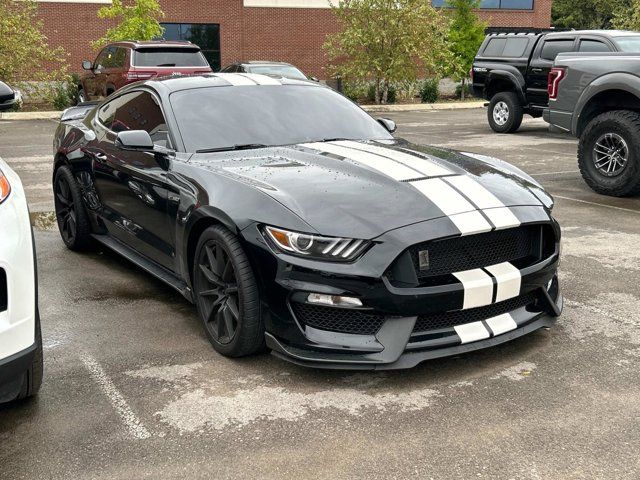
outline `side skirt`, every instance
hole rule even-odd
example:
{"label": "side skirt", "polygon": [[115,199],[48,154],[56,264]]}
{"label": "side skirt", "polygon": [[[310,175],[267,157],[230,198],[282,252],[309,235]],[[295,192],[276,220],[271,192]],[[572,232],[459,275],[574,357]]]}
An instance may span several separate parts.
{"label": "side skirt", "polygon": [[107,235],[92,234],[92,238],[104,246],[109,248],[140,268],[171,287],[177,291],[189,301],[193,304],[194,300],[191,288],[182,280],[177,277],[173,273],[161,266],[143,256],[133,249],[116,239]]}

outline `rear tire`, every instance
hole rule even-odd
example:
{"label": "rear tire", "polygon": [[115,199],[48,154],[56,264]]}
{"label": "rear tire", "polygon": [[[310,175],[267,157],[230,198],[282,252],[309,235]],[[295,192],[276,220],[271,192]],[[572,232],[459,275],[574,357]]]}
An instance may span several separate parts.
{"label": "rear tire", "polygon": [[633,111],[619,110],[605,113],[598,116],[590,122],[580,137],[578,152],[578,163],[581,174],[588,186],[596,192],[605,195],[619,197],[630,196],[640,194],[640,114]]}
{"label": "rear tire", "polygon": [[197,308],[208,338],[215,350],[225,356],[232,357],[246,356],[260,351],[264,345],[264,327],[261,316],[257,283],[248,259],[237,237],[223,226],[215,225],[206,229],[199,238],[194,258],[193,275],[194,292]]}
{"label": "rear tire", "polygon": [[71,170],[68,166],[62,166],[57,169],[54,178],[54,203],[58,226],[63,241],[68,248],[72,250],[82,250],[88,247],[90,243],[90,235],[91,231],[89,218],[84,207],[81,190]]}
{"label": "rear tire", "polygon": [[487,114],[490,127],[497,133],[513,133],[517,131],[521,125],[524,115],[524,111],[523,107],[520,103],[517,95],[513,92],[500,92],[492,97]]}

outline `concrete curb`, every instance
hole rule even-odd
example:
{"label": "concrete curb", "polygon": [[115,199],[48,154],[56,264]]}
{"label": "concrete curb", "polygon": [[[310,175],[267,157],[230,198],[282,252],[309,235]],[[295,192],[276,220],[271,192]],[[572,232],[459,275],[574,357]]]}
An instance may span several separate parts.
{"label": "concrete curb", "polygon": [[471,101],[469,102],[448,102],[428,104],[405,104],[383,105],[364,105],[360,106],[366,111],[385,112],[425,111],[451,110],[470,109],[484,108],[485,101]]}
{"label": "concrete curb", "polygon": [[[428,111],[441,110],[475,109],[484,107],[485,101],[474,101],[472,102],[448,102],[428,104],[405,104],[383,105],[361,105],[365,111],[382,112]],[[41,112],[0,112],[0,120],[50,120],[48,119],[58,120],[63,112],[57,111],[43,111]]]}
{"label": "concrete curb", "polygon": [[60,111],[38,111],[34,112],[0,112],[0,120],[50,120],[48,119],[58,120],[63,112]]}

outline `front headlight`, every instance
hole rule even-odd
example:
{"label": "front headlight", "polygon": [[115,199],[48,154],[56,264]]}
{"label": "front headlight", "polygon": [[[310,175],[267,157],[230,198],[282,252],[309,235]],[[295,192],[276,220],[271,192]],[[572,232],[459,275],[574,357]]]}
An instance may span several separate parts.
{"label": "front headlight", "polygon": [[298,256],[309,257],[325,260],[347,262],[352,261],[359,257],[370,245],[370,241],[355,239],[331,237],[325,237],[317,235],[295,232],[269,226],[265,226],[263,230],[271,244],[283,252]]}
{"label": "front headlight", "polygon": [[11,191],[11,187],[7,178],[0,169],[0,203],[2,203],[9,195]]}

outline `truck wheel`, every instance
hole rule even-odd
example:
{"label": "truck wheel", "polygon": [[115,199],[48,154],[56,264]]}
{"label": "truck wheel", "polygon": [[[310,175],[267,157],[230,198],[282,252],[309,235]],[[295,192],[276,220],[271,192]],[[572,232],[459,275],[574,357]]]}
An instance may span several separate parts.
{"label": "truck wheel", "polygon": [[604,113],[598,116],[590,122],[580,137],[578,153],[578,163],[582,176],[589,187],[598,193],[606,195],[620,197],[640,194],[640,114],[634,111],[621,110]]}
{"label": "truck wheel", "polygon": [[501,92],[492,97],[488,110],[488,121],[491,128],[498,133],[512,133],[518,130],[522,122],[524,113],[523,108],[519,101],[518,96],[512,92]]}

